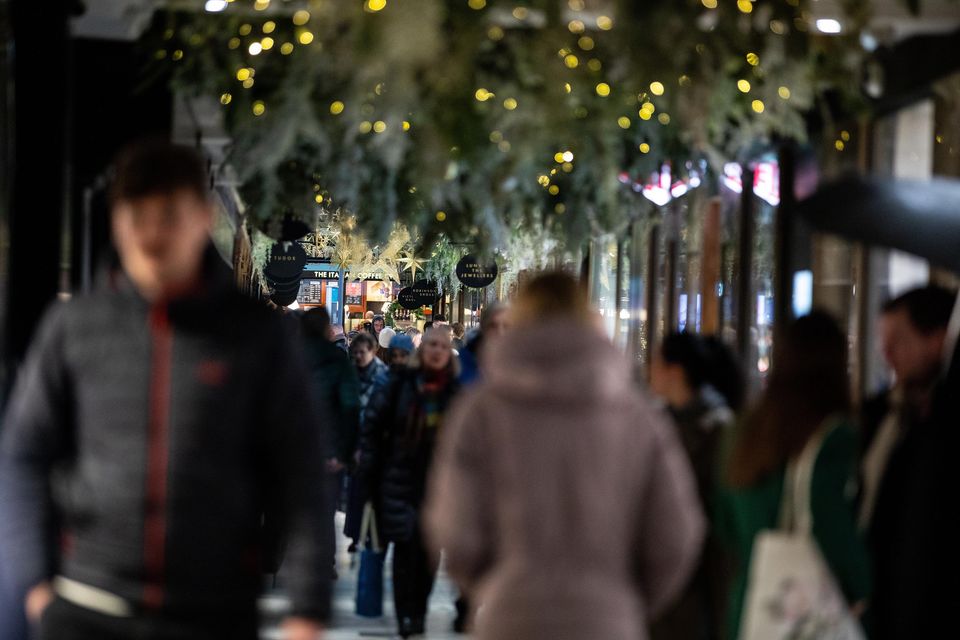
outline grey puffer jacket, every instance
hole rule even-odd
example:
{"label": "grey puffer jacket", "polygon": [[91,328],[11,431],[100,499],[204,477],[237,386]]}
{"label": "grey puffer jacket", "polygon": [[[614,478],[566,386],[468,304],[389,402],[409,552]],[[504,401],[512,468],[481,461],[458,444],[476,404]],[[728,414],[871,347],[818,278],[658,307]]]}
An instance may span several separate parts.
{"label": "grey puffer jacket", "polygon": [[632,384],[627,360],[594,328],[556,320],[529,330],[520,330],[488,345],[485,378],[454,404],[437,453],[425,514],[425,527],[434,546],[446,550],[449,573],[482,605],[475,631],[480,640],[547,638],[554,640],[644,640],[647,621],[679,595],[696,564],[705,526],[688,460],[670,424]]}
{"label": "grey puffer jacket", "polygon": [[329,552],[323,549],[322,434],[314,419],[300,350],[278,316],[236,293],[223,275],[210,277],[204,289],[189,297],[163,304],[148,305],[125,280],[52,308],[43,321],[13,393],[0,438],[0,560],[19,593],[56,574],[119,596],[140,610],[167,612],[252,610],[261,587],[261,562],[266,549],[262,522],[273,522],[286,532],[293,613],[322,620],[329,616]]}

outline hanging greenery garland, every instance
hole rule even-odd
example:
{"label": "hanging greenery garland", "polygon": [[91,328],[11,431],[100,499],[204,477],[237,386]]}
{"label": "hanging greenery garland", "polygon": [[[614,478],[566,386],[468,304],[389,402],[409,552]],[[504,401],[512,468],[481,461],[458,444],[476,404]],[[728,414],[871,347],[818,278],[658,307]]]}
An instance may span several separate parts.
{"label": "hanging greenery garland", "polygon": [[805,139],[804,116],[828,90],[854,102],[860,51],[855,23],[838,37],[812,34],[809,0],[677,0],[669,2],[614,0],[234,0],[223,12],[171,11],[149,41],[160,64],[171,65],[178,91],[218,97],[234,144],[228,160],[238,172],[251,215],[268,227],[287,214],[308,219],[319,209],[349,211],[366,237],[385,240],[398,220],[429,241],[438,235],[494,248],[506,247],[515,229],[536,229],[574,244],[594,233],[616,231],[638,207],[637,197],[617,181],[622,172],[641,179],[671,161],[675,176],[684,172],[690,159],[707,158],[716,168],[754,141],[779,137]]}

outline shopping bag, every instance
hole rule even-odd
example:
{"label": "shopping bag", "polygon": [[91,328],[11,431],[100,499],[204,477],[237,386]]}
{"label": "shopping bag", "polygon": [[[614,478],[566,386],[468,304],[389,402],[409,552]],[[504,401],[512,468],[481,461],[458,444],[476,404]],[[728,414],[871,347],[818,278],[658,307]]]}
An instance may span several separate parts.
{"label": "shopping bag", "polygon": [[380,547],[376,526],[376,519],[372,504],[367,503],[364,508],[364,512],[360,535],[361,546],[360,559],[355,606],[355,611],[358,616],[367,617],[380,617],[383,613],[383,573],[385,553]]}
{"label": "shopping bag", "polygon": [[822,433],[812,438],[796,463],[789,466],[784,486],[779,529],[761,532],[754,543],[741,626],[740,640],[864,640],[866,635],[851,612],[812,535],[812,517],[810,503],[812,472],[823,438]]}

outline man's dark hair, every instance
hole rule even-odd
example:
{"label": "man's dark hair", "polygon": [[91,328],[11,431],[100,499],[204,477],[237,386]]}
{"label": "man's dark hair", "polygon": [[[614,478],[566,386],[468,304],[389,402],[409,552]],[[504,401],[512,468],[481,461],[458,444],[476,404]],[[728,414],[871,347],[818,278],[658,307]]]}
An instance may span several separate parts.
{"label": "man's dark hair", "polygon": [[942,287],[931,285],[907,292],[885,303],[882,308],[882,313],[886,314],[904,310],[907,314],[913,327],[922,334],[927,335],[946,328],[949,323],[956,297],[954,293]]}
{"label": "man's dark hair", "polygon": [[119,153],[114,164],[114,176],[110,192],[111,202],[131,201],[154,195],[169,194],[179,191],[188,191],[204,201],[208,198],[209,185],[205,161],[194,149],[160,140],[147,140],[132,144]]}
{"label": "man's dark hair", "polygon": [[328,338],[328,332],[331,325],[331,319],[328,310],[324,307],[316,307],[307,311],[303,316],[302,321],[303,331],[306,336],[324,339]]}
{"label": "man's dark hair", "polygon": [[702,336],[688,332],[668,334],[663,340],[660,346],[660,354],[664,361],[681,367],[688,384],[698,392],[704,385],[710,385],[724,397],[730,409],[737,411],[742,407],[744,391],[743,377],[736,359],[727,347],[718,338]]}
{"label": "man's dark hair", "polygon": [[361,332],[354,337],[350,345],[351,352],[354,352],[355,350],[365,346],[372,351],[376,352],[379,346],[375,338],[369,333]]}
{"label": "man's dark hair", "polygon": [[434,323],[439,322],[445,322],[447,321],[446,316],[442,314],[437,314],[439,315],[434,316],[433,321],[434,319]]}

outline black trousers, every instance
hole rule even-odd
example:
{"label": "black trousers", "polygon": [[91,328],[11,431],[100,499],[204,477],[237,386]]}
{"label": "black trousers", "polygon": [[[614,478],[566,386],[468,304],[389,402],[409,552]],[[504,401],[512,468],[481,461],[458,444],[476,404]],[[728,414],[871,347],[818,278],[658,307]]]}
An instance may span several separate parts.
{"label": "black trousers", "polygon": [[427,612],[428,602],[440,561],[439,554],[428,551],[418,528],[410,540],[394,543],[393,570],[393,581],[395,608],[398,622],[402,622],[405,617],[422,624]]}
{"label": "black trousers", "polygon": [[51,604],[41,617],[38,640],[258,640],[257,612],[253,611],[174,618],[146,615],[124,618],[113,617],[80,607],[58,597]]}
{"label": "black trousers", "polygon": [[325,541],[329,550],[329,565],[332,571],[336,563],[337,540],[335,518],[342,486],[343,472],[331,473],[327,472],[325,476],[325,488],[324,517],[325,521],[324,528]]}

